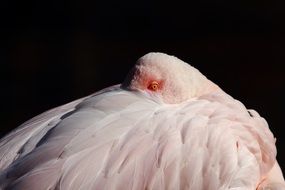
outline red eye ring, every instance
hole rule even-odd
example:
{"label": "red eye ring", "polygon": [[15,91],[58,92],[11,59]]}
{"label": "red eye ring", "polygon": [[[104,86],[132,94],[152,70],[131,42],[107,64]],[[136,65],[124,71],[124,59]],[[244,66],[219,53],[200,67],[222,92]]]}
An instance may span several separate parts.
{"label": "red eye ring", "polygon": [[148,89],[152,91],[157,91],[159,88],[159,83],[157,81],[153,81],[149,84]]}

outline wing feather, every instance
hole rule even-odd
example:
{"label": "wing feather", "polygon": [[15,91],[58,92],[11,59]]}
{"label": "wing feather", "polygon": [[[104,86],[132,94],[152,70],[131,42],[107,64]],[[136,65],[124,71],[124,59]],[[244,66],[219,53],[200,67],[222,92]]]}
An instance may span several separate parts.
{"label": "wing feather", "polygon": [[[168,105],[163,104],[154,97],[143,93],[122,90],[117,86],[97,94],[53,110],[27,123],[3,140],[0,145],[2,173],[0,177],[0,187],[20,189],[29,185],[30,189],[36,189],[37,181],[41,182],[45,188],[64,189],[98,189],[102,190],[129,189],[141,190],[150,189],[254,189],[259,181],[273,166],[276,154],[275,141],[265,121],[257,113],[251,118],[244,105],[222,92],[217,92],[179,104]],[[8,154],[8,146],[13,146],[13,153]],[[17,139],[11,142],[13,138]]]}

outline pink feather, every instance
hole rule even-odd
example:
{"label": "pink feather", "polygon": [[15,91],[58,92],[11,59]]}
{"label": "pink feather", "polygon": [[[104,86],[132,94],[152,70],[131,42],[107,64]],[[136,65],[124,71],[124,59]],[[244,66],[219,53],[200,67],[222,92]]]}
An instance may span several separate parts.
{"label": "pink feather", "polygon": [[[277,179],[280,185],[284,180],[281,172],[277,168],[275,173],[269,178],[271,170],[276,167],[276,155],[275,140],[265,120],[252,110],[252,117],[244,105],[227,94],[188,65],[193,78],[189,82],[198,88],[194,93],[194,89],[190,92],[191,85],[185,90],[181,87],[174,87],[176,94],[181,92],[172,103],[169,98],[173,95],[173,91],[158,92],[149,92],[142,88],[137,81],[133,81],[140,73],[135,75],[121,86],[117,85],[103,90],[90,96],[77,100],[44,113],[28,121],[5,137],[0,142],[0,189],[27,189],[32,190],[51,189],[76,190],[80,189],[113,190],[140,190],[151,189],[155,190],[172,189],[210,190],[221,189],[240,189],[255,190],[264,179]],[[165,62],[165,72],[177,72],[173,68],[178,59],[164,54],[150,54],[147,58],[143,58],[138,65],[143,65],[150,69],[147,63],[159,60]],[[174,75],[174,79],[179,78],[179,73]],[[169,82],[169,88],[175,84]],[[154,68],[151,73],[156,76]],[[168,61],[171,68],[167,68]],[[164,79],[166,87],[168,81]]]}

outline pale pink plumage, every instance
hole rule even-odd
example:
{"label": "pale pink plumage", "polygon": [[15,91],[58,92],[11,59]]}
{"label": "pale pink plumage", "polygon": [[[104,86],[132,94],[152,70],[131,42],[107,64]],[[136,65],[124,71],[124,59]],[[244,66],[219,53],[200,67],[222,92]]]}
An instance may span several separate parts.
{"label": "pale pink plumage", "polygon": [[[280,190],[284,188],[282,174],[276,160],[275,140],[267,125],[266,121],[254,111],[250,111],[252,117],[243,104],[228,95],[207,79],[195,69],[185,64],[179,59],[160,53],[151,53],[142,58],[122,86],[114,86],[103,90],[92,95],[46,112],[25,123],[0,141],[0,189],[20,189],[39,190],[43,189],[84,190],[92,189],[101,190],[143,190],[147,189],[158,190],[167,189],[171,190],[186,189],[197,190],[236,189],[253,190],[263,181],[262,186],[270,185]],[[144,79],[164,80],[164,89],[158,92],[150,92],[144,88]],[[186,74],[192,73],[192,79]],[[179,75],[184,69],[183,74]]]}

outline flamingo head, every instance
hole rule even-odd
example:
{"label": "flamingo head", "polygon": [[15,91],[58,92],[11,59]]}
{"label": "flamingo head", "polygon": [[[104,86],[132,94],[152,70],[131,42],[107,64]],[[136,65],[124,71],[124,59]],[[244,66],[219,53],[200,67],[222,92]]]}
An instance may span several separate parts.
{"label": "flamingo head", "polygon": [[163,53],[148,53],[139,59],[133,69],[132,69],[122,85],[122,87],[131,90],[141,90],[155,95],[160,96],[165,103],[174,104],[180,103],[184,101],[204,95],[213,91],[219,89],[219,87],[209,80],[202,74],[198,70],[181,60],[173,56],[168,55]]}

